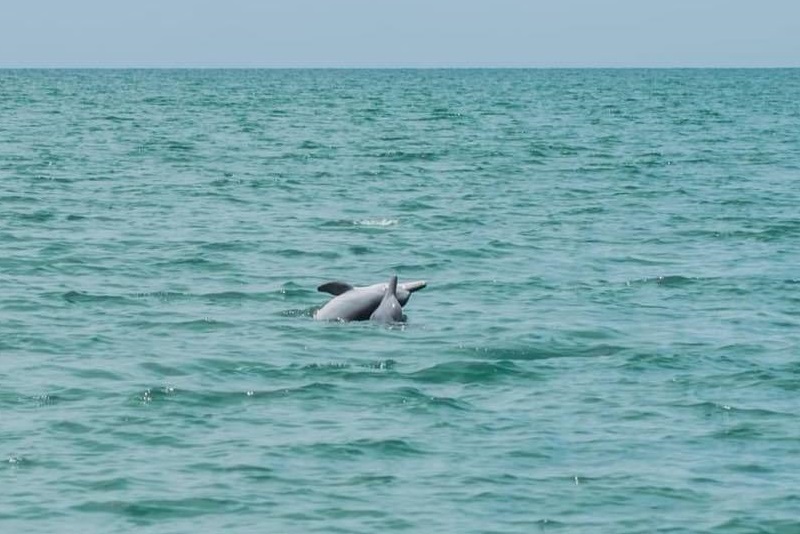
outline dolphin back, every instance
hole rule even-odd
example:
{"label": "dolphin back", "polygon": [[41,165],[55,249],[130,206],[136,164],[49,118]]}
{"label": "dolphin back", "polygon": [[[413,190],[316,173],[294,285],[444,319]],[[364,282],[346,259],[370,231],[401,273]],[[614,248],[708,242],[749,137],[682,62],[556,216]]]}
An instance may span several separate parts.
{"label": "dolphin back", "polygon": [[356,321],[367,320],[379,305],[382,299],[382,294],[377,291],[368,290],[364,288],[357,288],[343,293],[336,296],[327,303],[314,314],[314,319],[320,320]]}

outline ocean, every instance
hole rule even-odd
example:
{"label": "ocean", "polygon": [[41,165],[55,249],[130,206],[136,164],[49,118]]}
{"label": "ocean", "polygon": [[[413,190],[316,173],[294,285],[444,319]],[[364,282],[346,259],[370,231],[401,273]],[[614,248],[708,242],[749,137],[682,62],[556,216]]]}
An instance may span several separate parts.
{"label": "ocean", "polygon": [[[800,533],[800,70],[436,70],[0,70],[0,531],[7,533],[244,532],[351,533]],[[312,313],[331,297],[315,288],[331,279],[366,286],[393,276],[428,282],[405,306],[405,324],[315,322]]]}

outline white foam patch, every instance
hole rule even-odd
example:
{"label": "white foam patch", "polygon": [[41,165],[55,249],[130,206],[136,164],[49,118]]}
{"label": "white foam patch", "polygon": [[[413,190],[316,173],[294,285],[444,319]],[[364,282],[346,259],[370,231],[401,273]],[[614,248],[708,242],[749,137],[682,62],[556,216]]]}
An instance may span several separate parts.
{"label": "white foam patch", "polygon": [[399,220],[395,219],[390,219],[385,218],[381,219],[362,219],[364,220],[353,221],[353,224],[359,226],[385,227],[392,226],[399,224]]}

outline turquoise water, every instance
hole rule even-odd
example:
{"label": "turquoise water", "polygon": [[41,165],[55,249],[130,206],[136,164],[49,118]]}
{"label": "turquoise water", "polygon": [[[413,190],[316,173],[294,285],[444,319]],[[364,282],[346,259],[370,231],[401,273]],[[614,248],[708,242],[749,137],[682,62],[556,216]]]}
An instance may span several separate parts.
{"label": "turquoise water", "polygon": [[[21,71],[0,71],[0,532],[364,532],[509,533],[800,532],[800,70]],[[400,327],[315,322],[310,314],[327,300],[315,287],[334,278],[369,285],[392,275],[429,282],[406,306],[407,323]]]}

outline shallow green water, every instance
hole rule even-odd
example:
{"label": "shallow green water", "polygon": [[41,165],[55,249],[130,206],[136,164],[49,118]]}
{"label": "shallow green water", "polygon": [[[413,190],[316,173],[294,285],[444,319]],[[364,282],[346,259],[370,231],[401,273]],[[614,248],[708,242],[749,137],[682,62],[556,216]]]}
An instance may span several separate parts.
{"label": "shallow green water", "polygon": [[[525,532],[800,532],[800,70],[294,71],[0,71],[0,531],[5,532]],[[396,273],[403,279],[426,279],[429,286],[411,298],[404,327],[314,322],[311,312],[327,300],[315,287],[332,278],[368,285]]]}

